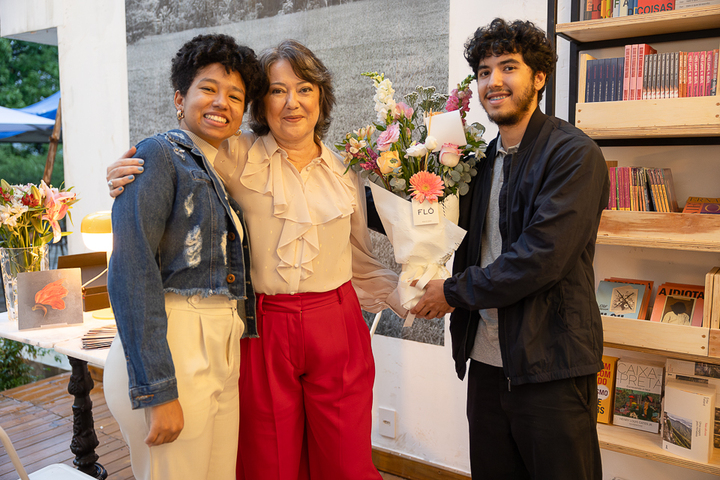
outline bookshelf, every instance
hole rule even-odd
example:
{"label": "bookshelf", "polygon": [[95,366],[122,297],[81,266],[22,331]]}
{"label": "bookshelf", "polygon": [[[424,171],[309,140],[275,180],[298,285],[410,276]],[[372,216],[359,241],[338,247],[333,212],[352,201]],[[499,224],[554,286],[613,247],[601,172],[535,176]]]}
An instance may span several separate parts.
{"label": "bookshelf", "polygon": [[597,20],[581,21],[562,24],[558,24],[555,29],[557,34],[570,40],[582,43],[621,39],[627,38],[630,31],[635,37],[644,36],[659,35],[716,29],[720,23],[720,5],[701,7],[642,15],[621,17]]}
{"label": "bookshelf", "polygon": [[[614,147],[720,145],[720,96],[590,103],[578,103],[578,82],[581,65],[580,54],[585,51],[609,49],[636,43],[660,43],[720,37],[720,4],[689,9],[633,16],[555,24],[549,19],[548,32],[569,41],[569,120],[601,145]],[[597,244],[625,248],[626,252],[635,249],[660,249],[671,259],[674,252],[694,252],[708,257],[708,271],[720,254],[720,216],[649,212],[604,211],[598,233]],[[720,331],[702,327],[690,327],[614,317],[602,316],[605,347],[678,359],[720,365]],[[716,449],[710,462],[697,462],[663,451],[661,436],[618,426],[599,424],[598,429],[601,448],[620,453],[720,476],[720,449]],[[548,0],[548,19],[557,18],[558,0]],[[578,4],[574,1],[570,14],[576,21],[580,14]],[[604,261],[601,254],[596,256],[596,263]],[[642,265],[635,275],[642,278]],[[720,146],[716,157],[720,161]],[[715,172],[706,173],[718,178]]]}

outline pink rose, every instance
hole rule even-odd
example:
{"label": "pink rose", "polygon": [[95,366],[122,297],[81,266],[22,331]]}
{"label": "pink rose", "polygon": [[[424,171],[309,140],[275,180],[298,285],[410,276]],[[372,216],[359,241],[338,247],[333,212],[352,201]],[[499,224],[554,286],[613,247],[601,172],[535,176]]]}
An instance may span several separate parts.
{"label": "pink rose", "polygon": [[383,151],[388,151],[392,146],[392,144],[398,141],[400,132],[399,127],[397,123],[393,123],[380,135],[377,141],[377,146],[378,150]]}
{"label": "pink rose", "polygon": [[446,143],[442,145],[440,152],[440,163],[451,168],[455,167],[458,163],[460,159],[461,152],[457,145]]}

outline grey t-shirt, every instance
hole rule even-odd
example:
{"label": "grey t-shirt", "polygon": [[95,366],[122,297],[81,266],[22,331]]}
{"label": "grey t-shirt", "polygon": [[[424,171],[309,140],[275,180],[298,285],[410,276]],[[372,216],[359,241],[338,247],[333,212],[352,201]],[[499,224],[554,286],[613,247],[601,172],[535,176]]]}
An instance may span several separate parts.
{"label": "grey t-shirt", "polygon": [[[502,240],[499,228],[499,194],[504,181],[503,162],[506,154],[513,154],[517,151],[518,145],[511,147],[506,151],[502,148],[501,140],[499,137],[497,153],[493,168],[493,176],[489,204],[482,236],[481,259],[481,267],[483,268],[495,261],[502,252]],[[479,309],[480,317],[478,329],[470,356],[474,360],[497,367],[502,367],[502,361],[498,333],[498,312],[496,308]]]}

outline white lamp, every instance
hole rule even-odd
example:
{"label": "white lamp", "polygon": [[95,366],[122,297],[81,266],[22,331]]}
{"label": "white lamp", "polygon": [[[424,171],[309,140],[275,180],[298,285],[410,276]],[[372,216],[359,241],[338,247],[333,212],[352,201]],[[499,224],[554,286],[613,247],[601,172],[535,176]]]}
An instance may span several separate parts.
{"label": "white lamp", "polygon": [[[93,251],[107,252],[110,256],[113,246],[113,241],[111,215],[111,211],[100,211],[86,215],[81,222],[81,230],[84,244],[89,249]],[[112,308],[105,308],[93,311],[93,317],[100,319],[114,319]],[[107,267],[99,276],[85,283],[90,283],[107,271]]]}

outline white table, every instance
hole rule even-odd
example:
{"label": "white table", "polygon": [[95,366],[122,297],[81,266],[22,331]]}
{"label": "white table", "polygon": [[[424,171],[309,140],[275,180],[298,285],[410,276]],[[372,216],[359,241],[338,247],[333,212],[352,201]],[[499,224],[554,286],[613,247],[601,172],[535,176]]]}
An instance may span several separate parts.
{"label": "white table", "polygon": [[73,371],[69,381],[68,392],[75,396],[73,407],[73,437],[69,448],[76,456],[74,463],[77,468],[87,474],[99,479],[104,479],[108,476],[105,468],[97,462],[98,458],[95,449],[99,443],[95,434],[92,413],[92,403],[89,394],[94,384],[87,367],[88,363],[103,368],[105,363],[109,349],[83,350],[81,344],[83,335],[92,329],[114,324],[114,320],[103,320],[92,318],[92,312],[85,312],[82,324],[62,326],[20,331],[16,322],[9,321],[7,312],[0,313],[0,337],[43,348],[52,349],[59,353],[67,355]]}

